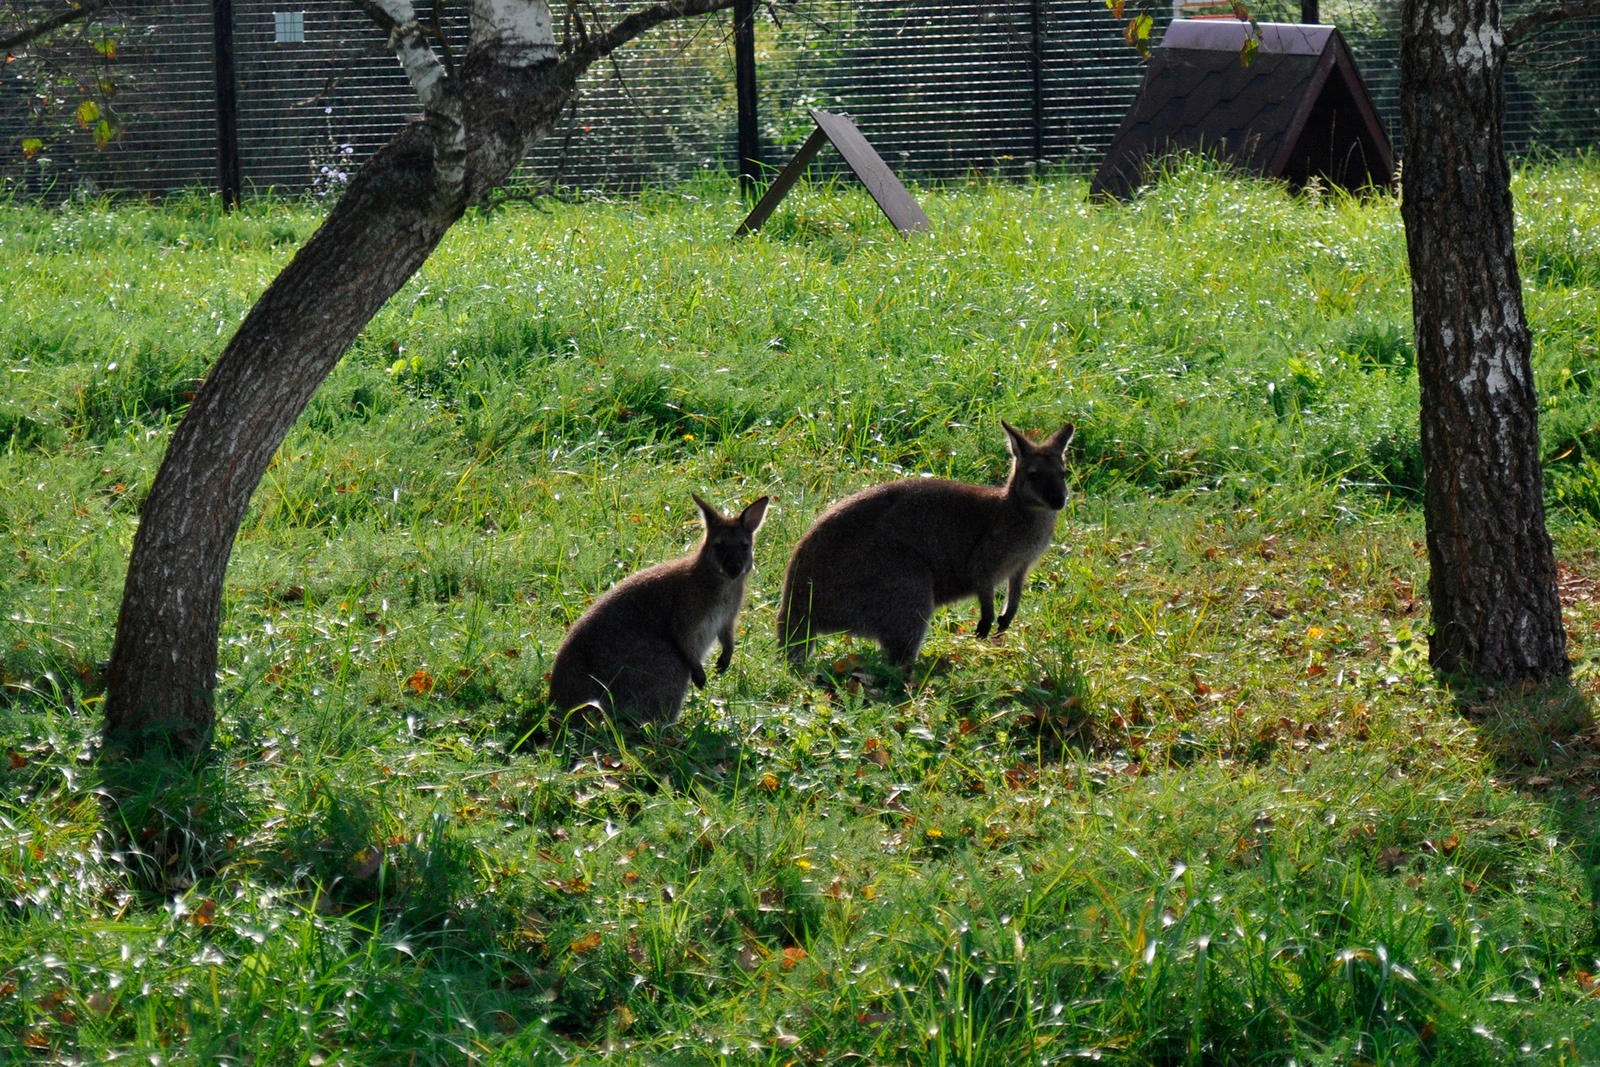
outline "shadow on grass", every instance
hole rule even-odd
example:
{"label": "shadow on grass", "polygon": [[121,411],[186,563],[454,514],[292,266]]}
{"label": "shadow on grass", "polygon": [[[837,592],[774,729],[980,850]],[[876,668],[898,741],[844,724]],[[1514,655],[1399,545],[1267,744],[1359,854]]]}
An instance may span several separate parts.
{"label": "shadow on grass", "polygon": [[131,757],[109,750],[99,759],[99,800],[111,858],[126,871],[129,885],[150,908],[193,890],[205,892],[243,873],[272,885],[305,907],[328,917],[368,912],[410,934],[449,929],[454,938],[491,943],[504,915],[475,891],[477,871],[471,844],[440,812],[414,837],[385,837],[379,801],[357,781],[329,775],[312,779],[271,833],[263,833],[260,796],[252,794],[248,762],[213,748],[203,755],[182,755],[169,751]]}
{"label": "shadow on grass", "polygon": [[[1504,783],[1543,802],[1555,816],[1563,840],[1571,847],[1586,871],[1594,901],[1600,902],[1600,723],[1588,697],[1571,682],[1563,681],[1525,692],[1513,693],[1478,688],[1457,690],[1456,705],[1461,716],[1476,727],[1480,743],[1494,762],[1496,774]],[[1599,921],[1595,933],[1600,936]]]}
{"label": "shadow on grass", "polygon": [[132,757],[114,749],[102,753],[98,762],[102,823],[111,839],[112,854],[126,870],[132,888],[153,903],[186,891],[203,879],[213,877],[233,860],[235,842],[249,833],[250,820],[243,791],[207,755],[181,755],[164,751]]}

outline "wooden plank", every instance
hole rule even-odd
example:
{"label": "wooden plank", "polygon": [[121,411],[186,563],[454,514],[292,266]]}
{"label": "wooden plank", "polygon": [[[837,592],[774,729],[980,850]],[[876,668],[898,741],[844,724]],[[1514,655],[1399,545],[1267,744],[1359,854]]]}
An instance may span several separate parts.
{"label": "wooden plank", "polygon": [[849,118],[813,108],[809,110],[819,129],[836,148],[899,233],[926,232],[931,225],[924,212]]}
{"label": "wooden plank", "polygon": [[794,157],[773,181],[765,194],[735,231],[735,236],[744,236],[759,229],[813,159],[828,139],[826,133],[820,128],[813,132]]}

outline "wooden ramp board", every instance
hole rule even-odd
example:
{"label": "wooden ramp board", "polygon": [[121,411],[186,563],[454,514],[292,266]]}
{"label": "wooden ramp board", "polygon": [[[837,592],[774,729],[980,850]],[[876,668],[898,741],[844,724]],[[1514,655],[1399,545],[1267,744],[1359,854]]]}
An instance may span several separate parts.
{"label": "wooden ramp board", "polygon": [[808,111],[818,126],[798,152],[773,181],[766,193],[734,233],[737,237],[758,230],[816,156],[825,141],[832,144],[900,234],[929,231],[929,219],[885,162],[848,117],[812,108]]}

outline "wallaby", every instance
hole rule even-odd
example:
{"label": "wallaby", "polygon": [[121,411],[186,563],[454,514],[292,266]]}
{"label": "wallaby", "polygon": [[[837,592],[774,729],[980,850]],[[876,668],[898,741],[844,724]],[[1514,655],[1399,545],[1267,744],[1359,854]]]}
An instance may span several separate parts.
{"label": "wallaby", "polygon": [[905,479],[864,489],[829,508],[800,539],[787,569],[778,619],[778,639],[796,670],[807,660],[816,637],[841,630],[875,639],[892,662],[907,668],[916,660],[935,607],[974,595],[981,606],[977,636],[987,637],[994,620],[994,594],[1000,581],[1008,582],[1008,600],[995,632],[1004,632],[1016,615],[1025,577],[1050,543],[1056,519],[1067,498],[1064,453],[1075,431],[1069,423],[1039,446],[1004,422],[1013,464],[1005,487],[995,488],[935,479]]}
{"label": "wallaby", "polygon": [[693,554],[634,573],[596,600],[571,628],[557,651],[550,677],[550,699],[561,712],[582,708],[636,722],[676,720],[690,680],[701,689],[708,683],[702,661],[715,640],[721,643],[716,669],[720,673],[728,668],[734,648],[735,625],[742,603],[745,580],[753,567],[753,536],[762,523],[770,498],[757,499],[735,518],[727,518],[698,496],[693,497],[703,517],[704,537]]}

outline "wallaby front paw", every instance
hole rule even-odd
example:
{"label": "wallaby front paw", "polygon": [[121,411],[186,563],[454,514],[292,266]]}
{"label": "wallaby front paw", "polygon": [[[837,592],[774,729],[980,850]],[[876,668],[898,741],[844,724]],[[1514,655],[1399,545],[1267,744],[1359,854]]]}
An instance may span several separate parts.
{"label": "wallaby front paw", "polygon": [[695,686],[700,689],[704,689],[709,681],[703,667],[695,665],[692,670],[691,678]]}

